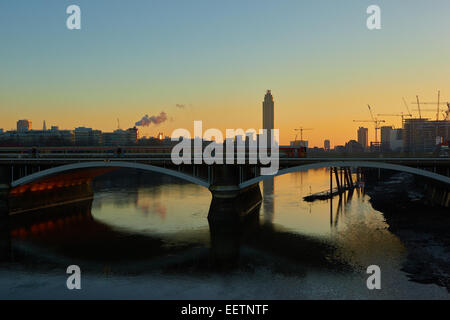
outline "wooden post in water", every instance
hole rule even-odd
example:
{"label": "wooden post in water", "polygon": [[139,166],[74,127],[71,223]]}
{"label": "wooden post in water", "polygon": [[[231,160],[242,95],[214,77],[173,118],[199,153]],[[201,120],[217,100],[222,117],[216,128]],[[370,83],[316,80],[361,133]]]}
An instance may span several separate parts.
{"label": "wooden post in water", "polygon": [[339,180],[339,176],[338,169],[336,168],[334,168],[335,176],[338,189],[339,195],[340,197],[342,194],[342,190],[341,181]]}
{"label": "wooden post in water", "polygon": [[344,174],[346,182],[346,184],[348,188],[352,188],[353,186],[353,182],[352,180],[350,168],[346,167],[344,169]]}
{"label": "wooden post in water", "polygon": [[330,226],[332,226],[333,220],[333,167],[330,167]]}
{"label": "wooden post in water", "polygon": [[332,175],[333,173],[333,169],[331,166],[330,169],[330,195],[332,198],[333,188],[333,179]]}
{"label": "wooden post in water", "polygon": [[351,188],[355,187],[354,186],[354,184],[352,176],[351,168],[348,168],[349,181],[350,181]]}
{"label": "wooden post in water", "polygon": [[347,166],[345,169],[344,167],[345,172],[344,170],[346,178],[347,188],[351,188],[350,176],[349,169]]}

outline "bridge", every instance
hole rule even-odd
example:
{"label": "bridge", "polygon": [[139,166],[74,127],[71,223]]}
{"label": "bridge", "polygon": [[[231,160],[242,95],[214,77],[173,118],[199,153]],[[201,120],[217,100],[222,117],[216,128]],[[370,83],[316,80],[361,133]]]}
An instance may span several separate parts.
{"label": "bridge", "polygon": [[[175,165],[168,154],[129,154],[117,155],[93,153],[82,153],[80,154],[48,154],[44,155],[16,154],[0,155],[0,185],[3,189],[16,188],[65,173],[96,168],[129,168],[169,175],[209,189],[213,195],[212,206],[215,213],[222,211],[227,213],[232,208],[240,213],[246,212],[258,205],[262,199],[258,183],[266,179],[289,173],[322,168],[371,168],[392,170],[400,172],[404,172],[423,177],[444,186],[447,191],[450,186],[450,158],[402,157],[394,158],[372,157],[362,158],[340,157],[307,157],[299,158],[285,157],[279,159],[279,171],[272,176],[261,175],[262,165],[248,163],[238,164],[238,159],[232,164],[196,164],[193,158],[190,164]],[[444,202],[448,202],[449,194],[446,190]],[[337,183],[340,178],[336,175]]]}

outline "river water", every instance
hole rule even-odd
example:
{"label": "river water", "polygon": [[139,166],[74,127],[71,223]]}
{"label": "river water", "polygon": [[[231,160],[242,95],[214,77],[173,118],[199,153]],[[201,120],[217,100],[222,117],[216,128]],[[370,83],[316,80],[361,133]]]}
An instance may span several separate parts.
{"label": "river water", "polygon": [[[329,172],[323,169],[284,175],[260,184],[264,199],[262,205],[237,226],[210,226],[207,219],[211,197],[210,192],[202,187],[157,174],[120,170],[103,175],[84,187],[86,195],[82,200],[53,207],[45,207],[12,215],[10,221],[10,247],[7,260],[0,263],[0,298],[53,298],[64,299],[95,298],[158,299],[450,299],[447,289],[431,284],[423,284],[410,281],[407,273],[402,271],[408,252],[398,237],[391,233],[382,213],[374,210],[363,190],[356,190],[340,199],[307,203],[301,199],[305,196],[329,188]],[[369,276],[365,271],[369,265],[378,265],[381,270],[381,290],[369,290],[365,282]],[[81,290],[68,290],[66,268],[70,265],[78,265],[81,270]]]}

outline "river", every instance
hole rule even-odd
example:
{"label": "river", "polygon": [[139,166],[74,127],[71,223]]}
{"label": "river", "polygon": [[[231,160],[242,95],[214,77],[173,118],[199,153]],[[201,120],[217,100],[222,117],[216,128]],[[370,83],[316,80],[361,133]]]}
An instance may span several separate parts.
{"label": "river", "polygon": [[[0,298],[79,299],[101,298],[150,299],[450,299],[448,290],[435,284],[424,284],[412,281],[403,269],[408,252],[401,240],[391,232],[382,213],[372,208],[368,195],[358,189],[342,198],[308,203],[302,200],[304,196],[329,188],[329,172],[324,169],[288,174],[260,184],[264,199],[262,205],[237,226],[210,226],[207,218],[212,195],[207,189],[166,176],[122,169],[97,178],[85,187],[87,196],[80,200],[53,207],[43,207],[11,215],[10,246],[7,260],[0,263]],[[381,270],[381,290],[369,290],[365,282],[369,276],[365,271],[369,265],[378,265]],[[81,290],[68,290],[66,268],[70,265],[78,265],[81,270]]]}

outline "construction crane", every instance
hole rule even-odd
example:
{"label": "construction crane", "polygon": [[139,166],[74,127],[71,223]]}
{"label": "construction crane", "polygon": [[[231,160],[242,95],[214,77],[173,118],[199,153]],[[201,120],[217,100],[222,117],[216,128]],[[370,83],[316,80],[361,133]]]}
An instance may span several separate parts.
{"label": "construction crane", "polygon": [[[415,103],[416,103],[418,107],[417,111],[419,112],[419,118],[422,119],[420,104],[419,98],[417,94],[416,97],[417,102],[412,102]],[[414,111],[416,111],[415,109]]]}
{"label": "construction crane", "polygon": [[402,119],[402,125],[404,121],[404,118],[408,117],[412,117],[412,114],[406,114],[402,112],[399,114],[377,114],[377,116],[394,116],[401,117]]}
{"label": "construction crane", "polygon": [[[437,122],[439,119],[439,113],[442,112],[445,118],[446,111],[441,109],[439,109],[437,116]],[[422,112],[436,112],[436,109],[421,109]],[[417,111],[417,109],[413,109],[413,111]],[[430,102],[429,104],[431,104]]]}
{"label": "construction crane", "polygon": [[440,107],[439,109],[440,105],[440,91],[438,91],[438,99],[437,106],[436,121],[440,120],[439,119],[439,117]]}
{"label": "construction crane", "polygon": [[378,142],[378,140],[377,135],[378,137],[377,131],[380,130],[380,123],[384,123],[386,121],[384,120],[379,120],[373,116],[372,110],[369,104],[368,106],[369,110],[372,120],[353,120],[353,122],[369,122],[374,123],[375,127],[375,141],[376,145]]}
{"label": "construction crane", "polygon": [[450,117],[450,103],[447,103],[447,110],[443,112],[444,117],[444,121],[447,121]]}
{"label": "construction crane", "polygon": [[[312,130],[314,129],[311,128],[305,128],[301,127],[293,130],[301,132],[300,133],[300,140],[303,141],[303,131]],[[296,143],[297,142],[298,132],[295,137],[294,143]]]}
{"label": "construction crane", "polygon": [[[431,111],[435,112],[437,110],[435,109],[430,109],[432,108],[426,109],[421,108],[420,110],[426,112],[433,112]],[[418,109],[413,109],[413,111],[418,111]],[[442,109],[438,110],[441,112],[445,110],[440,110]]]}
{"label": "construction crane", "polygon": [[[435,111],[436,113],[436,121],[438,121],[440,112],[446,112],[442,110],[441,110],[440,106],[441,102],[440,95],[440,91],[438,91],[438,97],[437,102],[420,102],[419,104],[419,100],[417,96],[417,102],[419,109],[418,109],[420,114],[421,111]],[[422,109],[420,108],[420,104],[425,105],[437,105],[437,109]],[[447,103],[448,105],[448,102]],[[421,119],[421,116],[420,117]]]}
{"label": "construction crane", "polygon": [[409,107],[404,97],[402,97],[405,107],[407,108],[408,113],[412,118],[412,115],[410,111]]}
{"label": "construction crane", "polygon": [[[409,113],[405,113],[401,112],[400,114],[377,114],[377,116],[394,116],[401,117],[402,119],[402,124],[404,123],[404,119],[408,117],[413,117],[413,116],[406,101],[404,97],[402,97],[403,103],[406,108],[408,112]],[[420,103],[417,96],[417,102],[412,102],[420,107],[420,104],[430,104],[428,103]],[[420,108],[420,112],[425,111],[434,111],[434,109],[426,109]],[[438,94],[438,101],[440,96],[440,91]],[[413,111],[419,111],[419,109],[413,109]]]}

